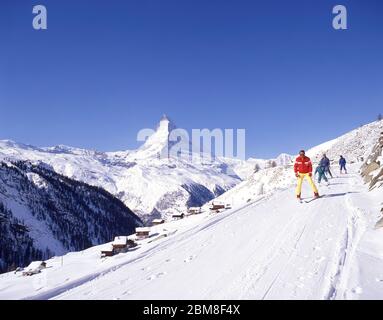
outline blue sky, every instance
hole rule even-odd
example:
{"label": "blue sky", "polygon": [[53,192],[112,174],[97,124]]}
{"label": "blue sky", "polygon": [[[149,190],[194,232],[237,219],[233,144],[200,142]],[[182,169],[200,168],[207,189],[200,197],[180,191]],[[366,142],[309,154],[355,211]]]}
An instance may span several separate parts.
{"label": "blue sky", "polygon": [[[271,157],[283,152],[294,153],[299,149],[309,147],[330,139],[375,119],[378,113],[383,113],[383,4],[381,0],[348,1],[322,0],[259,1],[229,0],[114,0],[104,1],[44,0],[38,1],[6,0],[1,2],[0,21],[0,139],[8,139],[40,146],[63,144],[106,151],[136,148],[136,132],[143,128],[154,127],[163,113],[168,114],[178,126],[190,130],[194,128],[245,128],[247,132],[247,156]],[[332,28],[332,7],[341,3],[348,8],[348,30],[338,32]],[[32,28],[32,5],[44,4],[48,11],[48,31],[37,31]]]}

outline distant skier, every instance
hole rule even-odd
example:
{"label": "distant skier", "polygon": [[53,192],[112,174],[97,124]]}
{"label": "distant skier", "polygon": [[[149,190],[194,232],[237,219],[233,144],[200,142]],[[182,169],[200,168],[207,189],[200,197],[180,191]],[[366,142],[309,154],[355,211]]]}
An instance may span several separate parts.
{"label": "distant skier", "polygon": [[320,165],[321,164],[319,164],[316,169],[314,175],[318,173],[318,182],[320,185],[322,178],[323,178],[327,184],[328,186],[328,180],[325,174],[325,167]]}
{"label": "distant skier", "polygon": [[329,158],[327,158],[326,154],[323,154],[322,158],[320,162],[320,166],[324,167],[325,171],[325,173],[329,174],[330,177],[333,178],[332,174],[330,170],[330,162]]}
{"label": "distant skier", "polygon": [[346,160],[341,154],[339,161],[340,168],[340,172],[342,175],[342,171],[343,169],[346,175],[347,173],[346,164]]}
{"label": "distant skier", "polygon": [[314,183],[312,179],[312,163],[309,157],[305,156],[305,150],[300,150],[299,155],[296,159],[294,166],[294,171],[298,180],[297,184],[296,193],[297,199],[301,200],[301,190],[304,177],[305,178],[307,179],[314,193],[314,197],[318,199],[319,195],[318,190]]}

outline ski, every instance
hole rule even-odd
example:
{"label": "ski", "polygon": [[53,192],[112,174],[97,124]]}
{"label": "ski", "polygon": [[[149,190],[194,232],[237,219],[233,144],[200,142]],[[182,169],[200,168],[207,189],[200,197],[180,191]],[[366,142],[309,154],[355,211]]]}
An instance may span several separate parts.
{"label": "ski", "polygon": [[324,196],[318,196],[320,197],[315,197],[307,201],[303,201],[306,203],[309,203],[315,200],[322,198]]}

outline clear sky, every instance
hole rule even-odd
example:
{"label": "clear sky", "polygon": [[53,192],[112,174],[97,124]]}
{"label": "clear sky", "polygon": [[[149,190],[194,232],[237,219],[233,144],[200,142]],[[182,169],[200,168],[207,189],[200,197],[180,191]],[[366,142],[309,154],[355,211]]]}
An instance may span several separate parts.
{"label": "clear sky", "polygon": [[[245,128],[247,132],[247,156],[271,157],[283,152],[293,153],[333,138],[365,123],[375,120],[378,113],[383,113],[383,1],[379,0],[258,0],[103,0],[40,0],[36,1],[2,0],[0,6],[0,139],[10,139],[39,146],[63,144],[107,151],[137,148],[136,134],[140,129],[155,126],[162,114],[167,113],[180,128]],[[38,32],[32,28],[32,5],[44,4],[48,11],[48,30]],[[337,31],[332,28],[332,8],[338,3],[348,8],[348,30]]]}

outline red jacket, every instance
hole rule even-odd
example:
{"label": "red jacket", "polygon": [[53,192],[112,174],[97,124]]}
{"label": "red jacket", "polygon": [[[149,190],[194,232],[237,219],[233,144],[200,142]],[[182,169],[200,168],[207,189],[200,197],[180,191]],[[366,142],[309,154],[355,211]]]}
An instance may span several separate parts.
{"label": "red jacket", "polygon": [[301,157],[302,156],[298,156],[296,159],[294,166],[294,172],[297,173],[312,173],[312,163],[309,157],[305,156]]}

